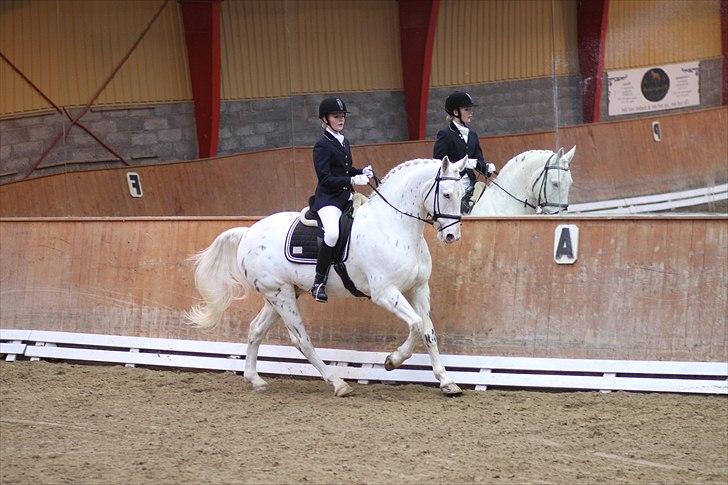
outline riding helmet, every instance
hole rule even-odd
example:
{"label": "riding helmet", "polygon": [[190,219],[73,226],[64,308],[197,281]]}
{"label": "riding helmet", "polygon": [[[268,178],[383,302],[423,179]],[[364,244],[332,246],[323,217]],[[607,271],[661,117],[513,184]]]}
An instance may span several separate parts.
{"label": "riding helmet", "polygon": [[329,114],[341,112],[348,114],[344,101],[339,98],[335,97],[327,97],[320,102],[319,109],[319,118],[323,118]]}
{"label": "riding helmet", "polygon": [[460,108],[477,106],[473,102],[472,98],[468,93],[464,92],[456,91],[449,95],[446,100],[445,105],[445,110],[449,115],[454,116],[454,110]]}

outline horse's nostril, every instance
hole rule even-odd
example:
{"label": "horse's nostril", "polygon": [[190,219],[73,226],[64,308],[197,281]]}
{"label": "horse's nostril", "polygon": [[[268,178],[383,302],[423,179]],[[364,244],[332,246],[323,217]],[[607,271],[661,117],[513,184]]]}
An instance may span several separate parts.
{"label": "horse's nostril", "polygon": [[446,241],[448,242],[452,242],[454,239],[454,235],[452,234],[448,234],[446,237]]}

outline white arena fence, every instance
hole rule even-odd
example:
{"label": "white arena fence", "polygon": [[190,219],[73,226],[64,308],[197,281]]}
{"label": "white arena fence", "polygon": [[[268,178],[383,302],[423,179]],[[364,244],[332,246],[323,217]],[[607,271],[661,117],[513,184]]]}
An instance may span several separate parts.
{"label": "white arena fence", "polygon": [[[577,390],[670,392],[675,393],[728,394],[728,362],[690,362],[504,357],[462,355],[441,355],[451,377],[459,384],[475,386],[475,390],[485,390],[488,386]],[[0,352],[8,362],[20,357],[36,360],[44,359],[74,362],[90,362],[124,364],[130,367],[138,366],[165,367],[243,372],[247,346],[241,343],[215,342],[48,331],[0,329]],[[332,349],[317,349],[325,362],[338,367],[337,371],[342,378],[365,384],[371,382],[427,383],[436,384],[428,354],[414,354],[401,369],[386,371],[382,366],[388,353]],[[319,377],[318,373],[298,350],[291,346],[261,345],[259,352],[258,371],[262,374]]]}
{"label": "white arena fence", "polygon": [[728,200],[728,184],[719,185],[691,190],[628,198],[624,198],[577,204],[569,204],[568,214],[637,214],[669,210]]}

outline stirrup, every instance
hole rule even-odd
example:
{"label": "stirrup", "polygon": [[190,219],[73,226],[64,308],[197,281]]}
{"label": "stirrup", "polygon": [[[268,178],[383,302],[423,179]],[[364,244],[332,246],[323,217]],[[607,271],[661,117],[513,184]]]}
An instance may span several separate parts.
{"label": "stirrup", "polygon": [[325,283],[316,283],[311,288],[310,292],[315,301],[320,302],[327,302],[328,298],[325,289]]}

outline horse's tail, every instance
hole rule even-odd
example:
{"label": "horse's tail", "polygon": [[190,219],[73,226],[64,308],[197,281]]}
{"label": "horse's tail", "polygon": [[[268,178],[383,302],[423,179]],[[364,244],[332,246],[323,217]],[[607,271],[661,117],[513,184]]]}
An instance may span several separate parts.
{"label": "horse's tail", "polygon": [[228,308],[233,299],[241,299],[247,296],[248,286],[237,264],[237,247],[250,228],[244,227],[237,227],[226,231],[219,235],[208,248],[194,255],[190,258],[195,264],[195,285],[202,297],[203,302],[193,307],[189,312],[185,312],[186,323],[200,328],[212,328],[218,324],[224,311]]}

